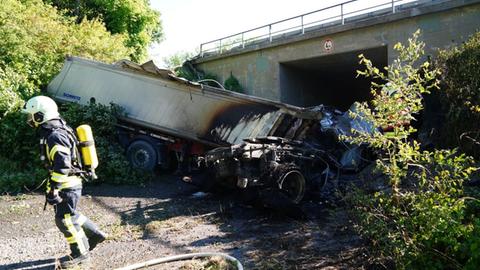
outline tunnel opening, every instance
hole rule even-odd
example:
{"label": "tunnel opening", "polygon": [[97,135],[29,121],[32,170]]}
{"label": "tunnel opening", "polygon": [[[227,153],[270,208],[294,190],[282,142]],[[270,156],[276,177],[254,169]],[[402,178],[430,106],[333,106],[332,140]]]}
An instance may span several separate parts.
{"label": "tunnel opening", "polygon": [[371,79],[360,77],[357,78],[357,74],[356,70],[363,70],[363,68],[359,63],[358,55],[363,54],[372,61],[373,65],[381,69],[388,65],[388,51],[386,46],[371,48],[343,53],[333,54],[323,56],[280,63],[280,84],[281,102],[303,107],[315,106],[321,104],[336,107],[341,110],[346,110],[356,101],[365,101],[371,99],[370,87]]}

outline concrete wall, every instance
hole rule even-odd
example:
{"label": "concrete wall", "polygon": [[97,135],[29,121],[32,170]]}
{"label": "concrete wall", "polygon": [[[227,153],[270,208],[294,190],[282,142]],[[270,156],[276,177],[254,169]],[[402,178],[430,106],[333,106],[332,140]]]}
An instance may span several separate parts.
{"label": "concrete wall", "polygon": [[[387,46],[388,64],[398,56],[393,49],[394,44],[398,42],[406,43],[411,34],[419,28],[422,32],[421,38],[426,44],[426,55],[434,56],[439,48],[446,48],[464,41],[473,33],[480,29],[480,0],[451,0],[398,12],[394,14],[371,18],[367,20],[328,28],[304,35],[283,40],[250,49],[218,56],[200,58],[194,61],[194,65],[199,69],[218,75],[219,81],[224,82],[232,73],[239,81],[246,93],[274,100],[281,100],[288,103],[289,99],[281,98],[281,85],[291,87],[291,91],[295,91],[295,79],[289,81],[284,78],[280,79],[280,69],[284,69],[282,63],[304,59],[315,58],[330,55],[339,54],[371,48]],[[326,40],[333,40],[333,49],[327,51],[324,46]]]}

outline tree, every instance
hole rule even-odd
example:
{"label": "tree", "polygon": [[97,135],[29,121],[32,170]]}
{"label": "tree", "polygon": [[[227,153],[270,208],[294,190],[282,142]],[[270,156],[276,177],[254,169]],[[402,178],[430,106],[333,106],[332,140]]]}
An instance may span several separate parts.
{"label": "tree", "polygon": [[92,20],[96,19],[104,22],[107,30],[114,34],[125,34],[129,37],[125,41],[125,45],[133,50],[130,56],[133,61],[140,62],[145,60],[148,47],[152,42],[160,42],[163,38],[162,27],[160,17],[160,13],[150,8],[149,0],[77,0],[73,1],[69,0],[45,0],[43,1],[54,6],[63,11],[66,15],[71,16],[76,18],[77,23],[81,22],[85,19]]}
{"label": "tree", "polygon": [[180,67],[187,61],[195,56],[195,53],[191,52],[187,52],[181,51],[167,57],[163,58],[163,62],[166,67],[172,70],[174,70]]}
{"label": "tree", "polygon": [[85,20],[76,25],[71,19],[61,16],[56,9],[46,5],[40,0],[4,0],[0,6],[0,116],[14,109],[20,99],[25,99],[37,91],[42,85],[46,85],[59,70],[63,62],[65,55],[76,55],[101,61],[110,62],[126,57],[130,54],[131,50],[124,46],[125,36],[120,34],[114,35],[106,31],[104,25],[95,20],[91,21]]}

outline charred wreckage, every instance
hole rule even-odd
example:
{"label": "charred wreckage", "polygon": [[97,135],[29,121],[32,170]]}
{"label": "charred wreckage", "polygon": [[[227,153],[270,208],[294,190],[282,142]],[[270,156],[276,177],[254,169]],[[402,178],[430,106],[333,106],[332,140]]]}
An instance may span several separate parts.
{"label": "charred wreckage", "polygon": [[61,71],[48,86],[47,92],[59,102],[75,102],[85,106],[91,103],[106,104],[115,103],[124,108],[128,116],[119,118],[118,126],[121,144],[125,147],[128,160],[135,166],[146,169],[179,167],[185,175],[191,175],[190,180],[207,188],[222,187],[253,191],[260,195],[269,193],[295,204],[299,203],[309,191],[321,189],[328,180],[345,171],[358,170],[365,162],[362,156],[365,147],[348,143],[339,139],[340,135],[351,135],[351,129],[373,131],[372,126],[358,118],[352,119],[348,112],[342,112],[322,105],[310,108],[302,108],[192,82],[175,76],[170,71],[157,68],[151,61],[141,65],[124,60],[111,65],[75,57],[68,57]]}
{"label": "charred wreckage", "polygon": [[304,130],[300,129],[296,118],[297,125],[293,124],[286,134],[301,133],[293,139],[275,136],[251,138],[244,139],[244,142],[227,147],[219,147],[206,152],[204,156],[197,157],[194,164],[200,164],[199,169],[210,173],[208,177],[201,180],[212,182],[199,184],[209,187],[215,186],[234,187],[244,190],[254,191],[258,194],[268,194],[282,197],[295,204],[299,203],[307,192],[318,192],[326,185],[328,181],[336,177],[341,173],[358,171],[370,162],[369,158],[371,154],[365,145],[354,145],[339,139],[340,135],[352,135],[351,129],[372,131],[374,127],[361,120],[355,120],[350,117],[348,112],[343,112],[322,106],[318,106],[310,110],[323,113],[320,121],[309,121]]}

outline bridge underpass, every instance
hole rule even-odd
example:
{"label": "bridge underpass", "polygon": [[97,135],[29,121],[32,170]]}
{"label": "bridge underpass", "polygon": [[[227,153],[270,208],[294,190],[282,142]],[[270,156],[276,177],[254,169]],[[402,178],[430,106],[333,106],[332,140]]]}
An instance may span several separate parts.
{"label": "bridge underpass", "polygon": [[361,101],[368,100],[370,96],[370,80],[363,77],[357,77],[356,70],[363,69],[361,65],[358,64],[359,60],[358,55],[363,54],[369,59],[378,67],[383,67],[388,65],[387,46],[380,47],[323,56],[280,63],[280,101],[299,106],[305,107],[314,106],[320,104],[334,106],[340,109],[347,110],[354,101]]}
{"label": "bridge underpass", "polygon": [[[405,44],[416,30],[421,29],[420,40],[426,43],[424,61],[430,56],[434,59],[439,50],[458,45],[467,40],[474,33],[480,29],[480,0],[416,0],[403,4],[405,0],[383,1],[391,4],[401,3],[389,11],[385,9],[349,17],[343,13],[338,16],[336,21],[311,27],[311,31],[302,24],[301,31],[272,34],[268,32],[266,37],[262,36],[250,43],[244,38],[251,30],[217,40],[213,44],[221,44],[216,49],[203,52],[196,58],[191,61],[193,65],[204,72],[216,75],[219,82],[223,82],[232,75],[237,78],[245,93],[299,106],[311,106],[321,104],[331,105],[345,110],[355,101],[368,100],[370,81],[364,78],[356,78],[356,72],[360,67],[358,63],[358,55],[363,53],[379,68],[391,64],[398,54],[393,47],[398,42]],[[222,46],[230,37],[237,41],[236,36],[241,36],[239,44],[230,48]],[[360,2],[368,5],[369,0],[354,0],[332,7],[336,8]],[[264,27],[269,31],[276,27],[274,22]],[[288,20],[304,19],[308,13]]]}

